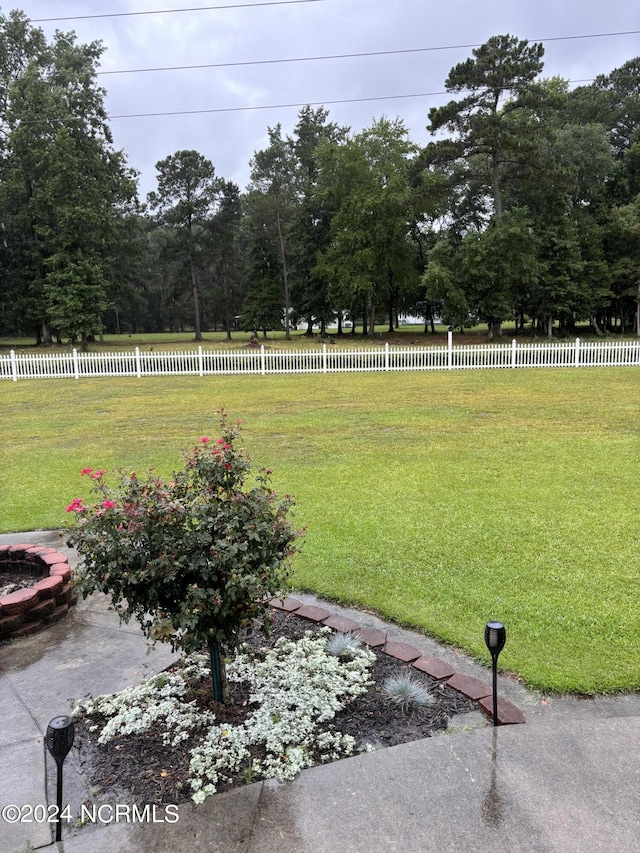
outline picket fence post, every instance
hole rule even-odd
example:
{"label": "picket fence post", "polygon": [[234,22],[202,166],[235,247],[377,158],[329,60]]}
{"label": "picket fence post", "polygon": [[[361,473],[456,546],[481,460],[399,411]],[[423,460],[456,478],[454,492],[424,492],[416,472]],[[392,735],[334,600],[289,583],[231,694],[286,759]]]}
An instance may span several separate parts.
{"label": "picket fence post", "polygon": [[15,383],[18,379],[18,375],[17,362],[15,351],[12,349],[10,352],[11,361],[12,379]]}

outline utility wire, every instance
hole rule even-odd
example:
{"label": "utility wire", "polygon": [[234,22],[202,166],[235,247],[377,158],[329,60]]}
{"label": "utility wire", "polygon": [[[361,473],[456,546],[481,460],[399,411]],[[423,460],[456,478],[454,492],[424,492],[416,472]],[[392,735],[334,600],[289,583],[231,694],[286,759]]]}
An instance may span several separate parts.
{"label": "utility wire", "polygon": [[[307,106],[326,106],[356,103],[362,103],[385,100],[396,100],[431,97],[447,95],[452,93],[445,91],[375,96],[309,102],[287,103],[250,106],[199,109],[175,111],[123,114],[109,115],[109,120],[156,117],[164,117],[223,113],[258,111],[274,109],[301,108]],[[580,83],[594,82],[592,79],[581,79],[567,82]]]}
{"label": "utility wire", "polygon": [[[155,67],[101,71],[97,74],[103,76],[108,75],[207,69],[305,62],[395,55],[399,55],[473,48],[479,46],[479,43],[453,45],[365,52],[341,54],[258,60],[200,64],[191,65]],[[588,39],[640,34],[640,30],[634,31],[553,37],[532,40],[536,42]]]}
{"label": "utility wire", "polygon": [[[179,66],[169,66],[101,71],[98,75],[108,75],[159,72],[291,63],[410,54],[472,48],[480,46],[480,43],[461,44],[341,54],[202,64]],[[119,119],[179,116],[254,111],[259,110],[295,108],[306,106],[332,105],[441,96],[451,94],[446,91],[404,94],[281,104],[189,110],[123,114],[109,116],[110,120]],[[114,17],[125,17],[220,9],[234,9],[248,7],[285,5],[315,2],[321,2],[325,0],[265,0],[261,2],[215,6],[92,15],[33,19],[34,23]],[[538,38],[531,41],[538,42],[550,42],[624,36],[640,34],[640,30]],[[567,82],[588,83],[592,80],[577,80]]]}
{"label": "utility wire", "polygon": [[446,92],[429,92],[431,93],[403,94],[397,95],[377,96],[308,102],[251,106],[190,110],[162,112],[110,115],[109,120],[120,119],[175,116],[194,115],[216,113],[226,113],[259,110],[294,108],[300,108],[306,106],[318,106],[368,102],[382,100],[393,100],[435,96],[446,94]]}
{"label": "utility wire", "polygon": [[254,60],[231,62],[199,64],[193,65],[156,67],[102,71],[96,73],[100,75],[108,75],[152,72],[175,71],[214,68],[236,67],[288,63],[319,61],[353,58],[371,57],[419,53],[421,52],[451,50],[458,48],[470,48],[474,45],[457,45],[445,47],[433,47],[405,49],[326,55],[260,60]]}
{"label": "utility wire", "polygon": [[[106,116],[107,120],[158,117],[165,117],[222,113],[257,111],[275,109],[298,108],[309,106],[337,105],[355,103],[362,103],[386,100],[397,100],[417,98],[434,97],[452,94],[446,91],[374,96],[316,101],[306,101],[294,103],[270,104],[265,105],[172,111],[120,114]],[[30,125],[46,123],[47,119],[25,119],[20,123]],[[594,78],[583,78],[585,79],[567,80],[568,83],[592,83]],[[82,120],[72,116],[62,120],[72,122]],[[461,90],[461,93],[472,90]]]}
{"label": "utility wire", "polygon": [[219,10],[237,9],[254,7],[275,6],[320,2],[325,0],[264,0],[264,2],[238,3],[234,4],[199,7],[141,11],[114,13],[107,13],[31,19],[31,23],[49,23],[66,21],[143,16],[189,12]]}

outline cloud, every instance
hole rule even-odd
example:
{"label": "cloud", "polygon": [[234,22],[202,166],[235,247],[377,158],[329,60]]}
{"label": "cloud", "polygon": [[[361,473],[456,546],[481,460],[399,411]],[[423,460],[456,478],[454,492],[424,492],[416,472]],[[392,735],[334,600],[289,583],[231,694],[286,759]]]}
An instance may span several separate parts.
{"label": "cloud", "polygon": [[[292,107],[257,109],[271,105],[325,103],[332,120],[358,131],[383,115],[403,118],[415,143],[426,144],[429,109],[450,99],[441,93],[450,67],[471,55],[470,45],[485,42],[492,34],[507,33],[530,39],[628,31],[639,27],[635,0],[604,3],[599,0],[520,0],[515,4],[502,0],[452,0],[444,5],[412,0],[323,0],[313,3],[81,20],[42,25],[46,31],[75,29],[81,42],[102,39],[107,49],[102,66],[104,71],[141,68],[265,60],[425,48],[449,48],[389,55],[286,63],[101,76],[100,83],[108,90],[107,107],[112,117],[147,113],[176,113],[159,117],[113,118],[114,143],[125,151],[131,165],[140,171],[141,196],[155,187],[155,162],[178,150],[194,148],[212,160],[219,175],[246,185],[251,155],[266,144],[268,126],[281,122],[285,133],[292,133],[299,109]],[[640,37],[634,35],[545,42],[545,75],[583,81],[607,73],[640,53]],[[31,18],[97,14],[100,7],[106,12],[140,12],[182,7],[229,5],[229,0],[23,0],[22,7]],[[381,97],[409,94],[417,97],[385,100]],[[233,110],[252,106],[253,111],[205,112],[209,110]]]}

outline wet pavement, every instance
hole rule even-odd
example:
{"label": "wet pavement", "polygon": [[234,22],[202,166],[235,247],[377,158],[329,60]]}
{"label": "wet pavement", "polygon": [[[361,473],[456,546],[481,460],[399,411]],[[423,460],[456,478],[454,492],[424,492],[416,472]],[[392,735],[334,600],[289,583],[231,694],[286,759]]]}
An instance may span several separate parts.
{"label": "wet pavement", "polygon": [[[443,735],[312,768],[290,783],[260,782],[210,798],[198,807],[187,803],[167,812],[102,810],[79,826],[64,827],[63,841],[53,848],[70,853],[122,853],[180,851],[219,853],[304,853],[369,852],[491,851],[640,851],[640,696],[636,694],[591,700],[546,696],[527,690],[517,680],[499,677],[499,694],[508,698],[525,713],[527,724],[492,728],[479,711],[456,720],[458,729]],[[116,691],[164,668],[175,658],[167,647],[157,647],[150,655],[137,625],[121,626],[104,596],[94,596],[73,608],[64,620],[35,635],[0,646],[0,810],[12,804],[22,808],[21,819],[14,823],[11,809],[0,818],[0,851],[19,853],[53,844],[53,827],[36,819],[36,808],[55,803],[55,765],[45,753],[44,736],[50,718],[67,713],[84,696]],[[458,672],[490,681],[489,671],[455,650],[423,636],[383,622],[373,615],[332,605],[327,608],[366,627],[385,631],[389,640],[408,643],[451,664]],[[73,749],[65,764],[65,799],[75,817],[90,793],[75,761]],[[1,536],[0,543],[49,544],[76,560],[55,531]],[[306,603],[320,604],[313,596],[296,596]]]}

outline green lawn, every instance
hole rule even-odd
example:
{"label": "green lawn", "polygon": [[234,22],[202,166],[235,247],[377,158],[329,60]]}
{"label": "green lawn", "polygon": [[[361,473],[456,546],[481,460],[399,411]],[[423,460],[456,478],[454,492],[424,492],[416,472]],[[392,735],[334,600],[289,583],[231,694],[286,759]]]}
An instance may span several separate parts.
{"label": "green lawn", "polygon": [[304,549],[295,561],[294,584],[325,597],[360,605],[449,641],[487,661],[482,632],[487,619],[500,619],[507,625],[508,641],[499,663],[543,689],[589,693],[640,688],[640,559],[638,525],[640,502],[640,370],[602,369],[236,377],[24,381],[0,385],[0,531],[60,526],[69,520],[63,509],[75,496],[86,495],[87,481],[78,475],[83,466],[153,468],[165,473],[180,465],[180,450],[217,429],[216,410],[223,404],[233,418],[243,418],[245,443],[257,463],[274,468],[277,487],[297,496],[297,521],[308,528]]}
{"label": "green lawn", "polygon": [[[432,346],[446,344],[448,327],[442,324],[436,325],[436,334],[424,334],[424,324],[400,326],[391,334],[388,330],[388,323],[376,325],[374,337],[362,336],[362,326],[356,326],[356,334],[352,336],[350,328],[346,328],[341,337],[337,336],[335,327],[328,328],[326,340],[344,347],[371,347],[386,342],[399,346],[408,345]],[[92,342],[89,346],[90,352],[109,351],[124,351],[137,346],[142,350],[193,350],[198,347],[193,331],[175,332],[104,334],[102,342]],[[324,342],[318,335],[310,336],[305,335],[306,327],[291,331],[291,340],[286,342],[284,330],[270,331],[265,339],[260,332],[257,338],[260,344],[281,349],[317,348]],[[223,331],[204,331],[201,344],[204,349],[232,349],[246,347],[251,337],[251,332],[234,331],[230,342]],[[0,350],[16,349],[46,353],[51,350],[47,347],[37,347],[35,337],[0,337]],[[463,335],[458,328],[454,330],[454,343],[459,346],[468,343],[488,343],[486,323],[466,330]],[[603,338],[596,336],[587,324],[577,327],[576,334],[583,340],[636,340],[636,335],[612,333]],[[515,323],[506,321],[502,327],[503,335],[492,342],[509,344],[515,335]],[[517,335],[521,343],[546,342],[547,338],[531,337],[528,330],[526,335]],[[66,339],[59,349],[69,351],[74,347]],[[553,338],[557,341],[563,338]]]}

